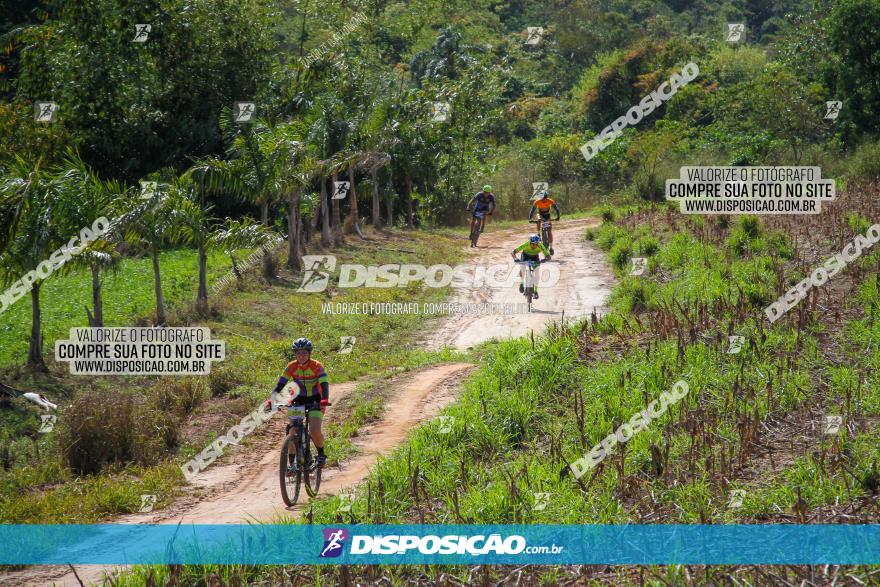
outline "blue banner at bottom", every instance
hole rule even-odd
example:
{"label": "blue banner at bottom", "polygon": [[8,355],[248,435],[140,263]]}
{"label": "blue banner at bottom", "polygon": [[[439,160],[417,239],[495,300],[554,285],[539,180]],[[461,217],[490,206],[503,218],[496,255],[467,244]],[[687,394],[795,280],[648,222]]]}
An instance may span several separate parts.
{"label": "blue banner at bottom", "polygon": [[252,525],[0,525],[0,564],[347,564],[821,564],[880,564],[880,525],[337,525]]}

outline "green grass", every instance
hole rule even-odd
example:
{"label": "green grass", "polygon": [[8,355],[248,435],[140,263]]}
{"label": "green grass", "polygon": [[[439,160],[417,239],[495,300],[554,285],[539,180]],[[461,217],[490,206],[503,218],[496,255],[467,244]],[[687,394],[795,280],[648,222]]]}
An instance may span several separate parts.
{"label": "green grass", "polygon": [[[125,259],[117,273],[109,272],[104,274],[102,284],[105,325],[110,326],[131,325],[135,318],[143,316],[155,316],[155,299],[153,283],[152,263],[149,257]],[[54,340],[68,338],[71,327],[88,325],[84,306],[91,308],[91,273],[87,270],[79,270],[66,275],[52,275],[41,288],[42,331],[45,351],[54,349]],[[192,249],[177,249],[163,252],[160,256],[160,267],[167,312],[194,303],[197,289],[197,257]],[[27,295],[0,315],[0,368],[22,364],[26,358],[31,325],[31,299]],[[213,251],[208,258],[208,288],[231,271],[230,257]]]}
{"label": "green grass", "polygon": [[[449,351],[421,351],[413,342],[428,320],[422,315],[323,315],[321,308],[324,302],[436,302],[448,296],[449,290],[414,286],[402,288],[337,288],[335,275],[327,292],[299,294],[300,276],[283,273],[281,279],[270,284],[252,275],[242,284],[230,285],[216,302],[217,314],[199,325],[210,327],[213,338],[226,341],[226,361],[214,365],[205,387],[223,395],[208,402],[205,397],[194,408],[192,419],[207,418],[214,423],[182,438],[177,457],[182,463],[264,401],[290,359],[290,340],[307,335],[315,344],[314,358],[325,364],[331,381],[331,401],[334,384],[365,377],[386,380],[390,374],[444,361],[461,360],[461,354]],[[156,490],[167,496],[183,479],[176,459],[151,467],[120,466],[93,477],[75,479],[61,466],[55,434],[36,435],[33,408],[22,402],[20,413],[3,410],[8,428],[0,431],[0,445],[12,438],[10,432],[16,424],[38,439],[38,450],[23,440],[12,448],[18,459],[10,471],[0,471],[0,507],[4,512],[4,520],[21,522],[92,521],[131,511],[133,496]],[[397,233],[393,241],[356,244],[334,252],[340,263],[422,263],[428,265],[447,262],[459,254],[461,243],[432,232]],[[24,389],[61,390],[74,396],[83,391],[120,389],[143,396],[159,383],[172,382],[177,378],[138,377],[72,377],[50,361],[53,375],[15,383]],[[356,393],[350,417],[333,430],[328,452],[332,463],[356,452],[349,438],[359,426],[381,414],[384,404],[365,389]],[[357,339],[351,354],[338,354],[341,335],[352,335]],[[181,272],[189,266],[183,251],[176,251],[177,263],[165,263]],[[69,500],[83,495],[82,504],[71,508]],[[64,409],[59,410],[59,421],[64,419]],[[181,273],[179,283],[189,283]]]}

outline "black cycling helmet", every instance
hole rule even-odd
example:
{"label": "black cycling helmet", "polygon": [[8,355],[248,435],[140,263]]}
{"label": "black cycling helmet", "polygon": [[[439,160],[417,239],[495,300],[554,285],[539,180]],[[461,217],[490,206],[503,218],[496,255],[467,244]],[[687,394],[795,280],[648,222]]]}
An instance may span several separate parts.
{"label": "black cycling helmet", "polygon": [[292,347],[293,351],[302,350],[307,350],[311,352],[313,348],[312,342],[307,338],[301,337],[293,342]]}

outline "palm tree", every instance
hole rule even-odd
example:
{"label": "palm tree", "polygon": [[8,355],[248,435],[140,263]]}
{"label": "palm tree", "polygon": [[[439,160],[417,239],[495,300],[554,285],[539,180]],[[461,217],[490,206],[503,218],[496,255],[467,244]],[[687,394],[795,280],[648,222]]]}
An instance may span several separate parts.
{"label": "palm tree", "polygon": [[15,283],[12,293],[23,297],[29,290],[31,298],[32,321],[27,360],[28,367],[45,370],[42,352],[40,289],[55,264],[50,259],[50,255],[66,243],[65,236],[59,233],[58,228],[63,222],[58,210],[63,190],[63,178],[41,167],[41,160],[34,164],[30,164],[18,156],[7,164],[7,170],[0,179],[0,272],[0,281],[5,289]]}
{"label": "palm tree", "polygon": [[[293,124],[273,126],[260,119],[243,129],[232,118],[231,113],[227,112],[221,119],[221,125],[229,139],[228,159],[208,158],[199,163],[207,177],[206,187],[232,193],[260,207],[261,224],[268,228],[269,207],[283,200],[299,183],[299,179],[291,174],[291,169],[306,148],[299,138],[302,129]],[[267,255],[264,259],[263,269],[265,278],[274,278],[276,263],[273,255]]]}
{"label": "palm tree", "polygon": [[173,241],[195,244],[198,250],[198,287],[196,299],[196,311],[202,316],[206,316],[208,311],[207,272],[207,246],[212,234],[211,227],[213,220],[211,213],[213,207],[206,202],[205,197],[204,168],[197,166],[192,168],[179,178],[172,182],[169,194],[169,203],[172,231],[170,236]]}
{"label": "palm tree", "polygon": [[173,212],[172,204],[176,202],[167,196],[169,186],[163,183],[159,183],[153,197],[136,206],[128,209],[121,222],[124,229],[125,240],[131,244],[146,248],[151,256],[154,279],[154,285],[156,305],[156,325],[162,325],[166,323],[160,268],[160,252],[162,246],[173,232],[176,216]]}
{"label": "palm tree", "polygon": [[346,137],[350,130],[350,125],[342,116],[343,104],[334,94],[328,94],[323,99],[309,131],[308,138],[322,162],[319,173],[321,200],[321,246],[329,247],[331,239],[331,230],[334,244],[338,246],[343,243],[339,202],[328,198],[327,183],[329,177],[335,182],[338,177],[338,157],[345,147]]}
{"label": "palm tree", "polygon": [[[68,234],[73,234],[81,227],[90,225],[99,217],[112,215],[111,211],[118,208],[129,192],[117,180],[103,180],[74,152],[69,152],[62,164],[64,195],[60,202]],[[85,308],[90,326],[99,327],[104,325],[101,273],[108,269],[117,270],[120,258],[111,235],[105,234],[102,238],[94,240],[87,249],[73,259],[71,267],[87,267],[91,274],[92,310]]]}
{"label": "palm tree", "polygon": [[230,257],[233,272],[239,281],[243,276],[234,254],[236,250],[251,248],[264,248],[277,242],[281,236],[249,218],[246,217],[240,220],[234,220],[227,218],[222,228],[219,228],[212,233],[207,242],[207,248],[222,251]]}

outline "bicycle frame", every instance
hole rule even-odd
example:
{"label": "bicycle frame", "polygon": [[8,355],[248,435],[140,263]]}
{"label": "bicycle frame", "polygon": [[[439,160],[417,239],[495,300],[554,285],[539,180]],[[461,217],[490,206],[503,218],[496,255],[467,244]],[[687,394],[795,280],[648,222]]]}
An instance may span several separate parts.
{"label": "bicycle frame", "polygon": [[526,290],[535,288],[535,274],[537,267],[540,263],[539,261],[528,261],[516,260],[515,263],[525,265],[524,272],[524,280],[523,285]]}

